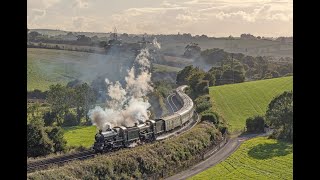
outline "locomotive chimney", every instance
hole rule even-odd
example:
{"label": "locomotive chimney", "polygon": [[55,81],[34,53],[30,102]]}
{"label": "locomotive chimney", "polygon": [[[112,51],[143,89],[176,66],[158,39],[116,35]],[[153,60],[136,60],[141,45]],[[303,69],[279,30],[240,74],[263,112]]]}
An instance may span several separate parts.
{"label": "locomotive chimney", "polygon": [[138,125],[138,123],[135,123],[135,127],[139,126]]}

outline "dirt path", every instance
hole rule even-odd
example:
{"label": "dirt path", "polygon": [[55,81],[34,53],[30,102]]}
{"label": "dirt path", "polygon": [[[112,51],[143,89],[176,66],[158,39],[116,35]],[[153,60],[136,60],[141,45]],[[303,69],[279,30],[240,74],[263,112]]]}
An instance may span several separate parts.
{"label": "dirt path", "polygon": [[254,137],[263,136],[270,134],[270,131],[269,133],[257,134],[250,134],[244,135],[230,139],[224,147],[223,147],[217,152],[211,156],[209,158],[190,168],[166,179],[167,180],[183,180],[193,176],[215,165],[224,160],[228,157],[239,148],[242,143],[247,140]]}

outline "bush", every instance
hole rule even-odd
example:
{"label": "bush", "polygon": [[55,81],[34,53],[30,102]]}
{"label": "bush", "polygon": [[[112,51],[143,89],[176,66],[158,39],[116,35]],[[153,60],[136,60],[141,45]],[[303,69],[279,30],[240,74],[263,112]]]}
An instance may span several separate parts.
{"label": "bush", "polygon": [[208,93],[207,95],[203,95],[196,98],[194,101],[196,104],[199,104],[205,101],[210,101],[210,96]]}
{"label": "bush", "polygon": [[202,121],[205,120],[212,122],[215,124],[218,124],[219,122],[219,116],[214,112],[210,111],[206,111],[202,113],[201,114],[201,119]]}
{"label": "bush", "polygon": [[199,114],[200,113],[207,110],[212,107],[212,104],[210,102],[206,101],[205,101],[201,103],[196,105],[196,110]]}
{"label": "bush", "polygon": [[66,141],[63,137],[65,137],[62,135],[64,135],[63,131],[60,127],[54,126],[56,127],[52,127],[46,128],[46,131],[50,140],[52,140],[53,144],[53,152],[57,152],[65,150],[67,142]]}
{"label": "bush", "polygon": [[260,132],[264,132],[265,121],[264,117],[260,116],[256,116],[254,117],[250,117],[246,120],[246,124],[247,132],[253,132],[257,133]]}

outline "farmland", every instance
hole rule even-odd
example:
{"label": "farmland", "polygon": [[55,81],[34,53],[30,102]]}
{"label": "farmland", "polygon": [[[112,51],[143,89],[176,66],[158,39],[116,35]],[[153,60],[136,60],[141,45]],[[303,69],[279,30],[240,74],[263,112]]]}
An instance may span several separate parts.
{"label": "farmland", "polygon": [[58,83],[65,84],[75,79],[79,79],[85,82],[90,82],[99,75],[103,74],[107,74],[110,80],[118,80],[120,76],[125,76],[127,67],[131,60],[129,56],[123,55],[120,57],[116,57],[105,55],[91,53],[70,51],[59,50],[45,49],[29,48],[27,51],[27,89],[30,90],[38,89],[43,90],[47,90],[50,85]]}
{"label": "farmland", "polygon": [[[59,83],[65,85],[72,80],[79,79],[85,82],[89,83],[99,75],[107,74],[108,79],[112,81],[121,79],[123,77],[127,74],[127,70],[131,65],[134,56],[123,54],[120,56],[112,56],[92,53],[71,51],[47,49],[29,48],[27,51],[27,91],[38,89],[44,91],[48,89],[50,85]],[[154,63],[154,67],[153,72],[160,72],[164,73],[171,72],[178,72],[181,68],[157,64]]]}
{"label": "farmland", "polygon": [[267,109],[269,102],[276,96],[280,94],[285,91],[293,90],[293,77],[291,76],[289,77],[275,78],[271,79],[256,81],[227,85],[210,87],[209,92],[212,100],[213,106],[213,110],[220,114],[226,121],[229,125],[232,132],[242,130],[245,126],[245,122],[248,117],[256,115],[264,115]]}
{"label": "farmland", "polygon": [[239,149],[224,161],[215,166],[208,169],[207,170],[192,177],[190,180],[215,179],[293,179],[293,153],[292,144],[272,139],[268,139],[265,137],[259,137],[247,141],[242,144]]}
{"label": "farmland", "polygon": [[97,131],[96,128],[96,126],[74,126],[72,127],[64,128],[64,138],[67,142],[67,146],[80,146],[87,147],[87,148],[92,146],[94,142],[94,137]]}

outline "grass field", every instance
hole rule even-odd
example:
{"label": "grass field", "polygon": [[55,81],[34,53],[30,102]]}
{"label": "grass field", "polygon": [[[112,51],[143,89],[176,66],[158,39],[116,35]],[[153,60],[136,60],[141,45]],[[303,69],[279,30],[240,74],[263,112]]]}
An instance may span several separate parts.
{"label": "grass field", "polygon": [[[47,90],[51,84],[55,84],[59,83],[64,85],[73,80],[79,79],[90,84],[98,75],[107,74],[108,79],[112,81],[118,80],[127,75],[127,69],[133,65],[131,64],[135,57],[128,54],[122,54],[119,56],[106,55],[83,52],[70,51],[49,49],[29,48],[27,50],[27,87],[28,91],[36,89],[39,89],[43,91]],[[182,69],[180,68],[158,64],[154,64],[153,72],[177,72]]]}
{"label": "grass field", "polygon": [[247,141],[242,144],[239,149],[224,161],[215,166],[208,169],[207,170],[192,177],[188,180],[219,179],[293,179],[293,153],[292,144],[263,137],[259,137]]}
{"label": "grass field", "polygon": [[67,146],[79,146],[90,147],[93,145],[94,141],[94,137],[97,131],[96,126],[73,126],[75,127],[71,127],[65,128],[63,129],[65,134],[64,133],[64,137],[67,142]]}
{"label": "grass field", "polygon": [[38,89],[43,90],[47,90],[50,85],[58,83],[65,84],[75,79],[79,79],[89,83],[94,79],[100,74],[107,74],[110,81],[111,80],[119,80],[119,78],[127,74],[127,66],[130,65],[131,61],[130,57],[126,55],[121,55],[121,57],[110,56],[106,55],[83,52],[81,52],[49,49],[27,48],[27,89],[30,90]]}
{"label": "grass field", "polygon": [[156,72],[178,72],[183,69],[180,68],[176,68],[178,67],[169,66],[160,64],[153,64],[153,68],[154,66],[153,70],[154,74]]}
{"label": "grass field", "polygon": [[227,85],[212,87],[210,87],[210,95],[212,100],[213,106],[214,111],[218,112],[227,122],[230,126],[231,132],[242,130],[245,126],[245,122],[248,117],[256,115],[264,115],[267,109],[268,105],[273,98],[278,95],[285,91],[292,90],[293,88],[293,77],[291,76],[289,77],[275,78],[271,79],[256,81]]}

